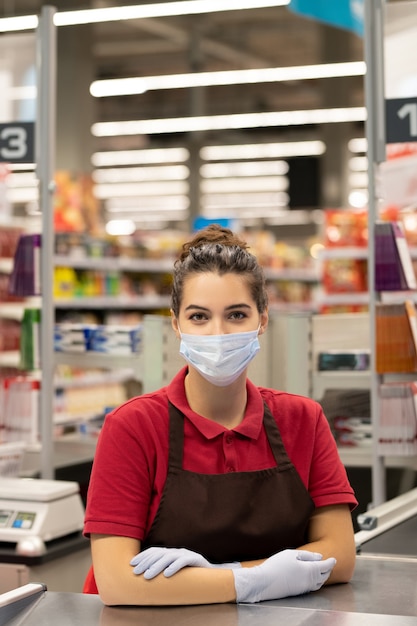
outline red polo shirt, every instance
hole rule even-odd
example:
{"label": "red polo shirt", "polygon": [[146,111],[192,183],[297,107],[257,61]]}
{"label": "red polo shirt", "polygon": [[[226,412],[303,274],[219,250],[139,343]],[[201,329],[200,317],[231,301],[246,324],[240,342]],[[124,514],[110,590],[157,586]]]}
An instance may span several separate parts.
{"label": "red polo shirt", "polygon": [[340,459],[334,439],[320,405],[311,399],[265,388],[259,388],[247,381],[248,400],[244,420],[235,428],[230,430],[195,413],[188,406],[184,388],[185,366],[167,387],[152,393],[133,398],[107,415],[98,443],[89,485],[84,532],[88,536],[92,533],[132,537],[141,540],[147,535],[157,511],[167,475],[168,457],[168,399],[184,414],[184,469],[206,474],[251,471],[273,467],[275,462],[263,425],[263,401],[265,400],[275,418],[288,454],[317,507],[345,503],[353,508],[357,502]]}

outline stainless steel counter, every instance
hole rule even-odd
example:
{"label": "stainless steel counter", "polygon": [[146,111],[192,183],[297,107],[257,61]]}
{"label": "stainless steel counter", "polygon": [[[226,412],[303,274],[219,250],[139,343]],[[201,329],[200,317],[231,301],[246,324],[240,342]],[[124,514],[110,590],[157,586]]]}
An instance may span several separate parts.
{"label": "stainless steel counter", "polygon": [[326,587],[319,591],[305,596],[251,605],[213,605],[190,607],[143,608],[139,607],[104,607],[98,597],[71,593],[47,592],[45,596],[23,623],[27,626],[128,626],[274,626],[281,624],[288,626],[383,626],[417,626],[417,559],[358,556],[352,583]]}

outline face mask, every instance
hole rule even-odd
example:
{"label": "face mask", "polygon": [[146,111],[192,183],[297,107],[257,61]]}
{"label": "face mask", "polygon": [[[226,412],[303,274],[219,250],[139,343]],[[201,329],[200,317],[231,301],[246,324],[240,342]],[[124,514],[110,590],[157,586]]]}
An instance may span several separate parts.
{"label": "face mask", "polygon": [[234,382],[246,368],[260,349],[258,337],[259,327],[256,331],[216,335],[203,335],[181,334],[180,353],[190,365],[194,367],[208,382],[221,387],[226,386]]}

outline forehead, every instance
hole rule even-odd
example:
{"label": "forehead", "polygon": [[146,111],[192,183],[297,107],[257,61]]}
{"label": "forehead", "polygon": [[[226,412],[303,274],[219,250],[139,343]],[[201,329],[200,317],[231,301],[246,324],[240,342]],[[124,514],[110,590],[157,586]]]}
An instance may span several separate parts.
{"label": "forehead", "polygon": [[191,303],[206,306],[218,303],[227,306],[237,303],[246,303],[251,305],[255,304],[253,299],[251,293],[246,277],[235,273],[227,273],[222,275],[212,272],[190,274],[184,282],[183,291],[182,305],[186,306]]}

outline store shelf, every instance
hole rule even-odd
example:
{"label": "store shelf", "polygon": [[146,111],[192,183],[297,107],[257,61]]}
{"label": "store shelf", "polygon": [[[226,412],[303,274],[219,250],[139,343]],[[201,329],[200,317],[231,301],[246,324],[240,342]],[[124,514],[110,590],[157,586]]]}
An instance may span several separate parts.
{"label": "store shelf", "polygon": [[93,270],[117,272],[131,272],[172,273],[174,259],[144,259],[124,257],[83,257],[56,255],[54,258],[54,266],[66,267],[74,269]]}
{"label": "store shelf", "polygon": [[112,370],[120,369],[124,371],[128,370],[132,372],[136,380],[142,380],[143,364],[143,359],[141,354],[134,354],[126,356],[114,355],[95,352],[74,353],[54,352],[55,365],[67,365],[71,367],[87,369],[94,369],[98,368]]}
{"label": "store shelf", "polygon": [[[338,447],[339,455],[343,463],[347,467],[372,467],[372,450],[371,446],[367,447],[361,447]],[[417,458],[415,457],[400,456],[394,457],[387,456],[385,459],[385,464],[387,467],[398,468],[409,468],[417,471]]]}
{"label": "store shelf", "polygon": [[111,296],[83,297],[68,299],[56,299],[54,302],[55,309],[128,309],[144,310],[165,309],[170,307],[170,296],[163,296],[153,295],[151,296],[138,296],[134,297],[126,296]]}
{"label": "store shelf", "polygon": [[5,351],[0,354],[0,367],[18,367],[20,362],[20,355],[19,351]]}
{"label": "store shelf", "polygon": [[319,260],[336,259],[368,259],[368,247],[352,246],[341,246],[339,247],[328,247],[321,250],[319,254]]}
{"label": "store shelf", "polygon": [[368,305],[370,300],[368,292],[351,292],[347,293],[341,293],[325,294],[321,294],[317,299],[320,305],[327,305],[331,306],[336,305]]}
{"label": "store shelf", "polygon": [[13,259],[9,258],[0,258],[0,273],[3,273],[10,274],[12,270],[13,266]]}
{"label": "store shelf", "polygon": [[320,273],[317,269],[307,268],[292,268],[282,269],[264,268],[265,277],[267,281],[277,280],[282,281],[309,282],[315,283],[320,281]]}
{"label": "store shelf", "polygon": [[312,375],[312,381],[315,398],[320,399],[322,398],[327,390],[338,389],[369,389],[371,380],[369,371],[354,371],[320,372],[315,371]]}
{"label": "store shelf", "polygon": [[[86,373],[83,377],[67,378],[55,378],[55,388],[64,389],[85,388],[114,383],[122,383],[130,380],[137,375],[133,367],[126,368],[122,368],[118,365],[113,371],[95,372],[91,374]],[[66,363],[68,365],[67,360]]]}

